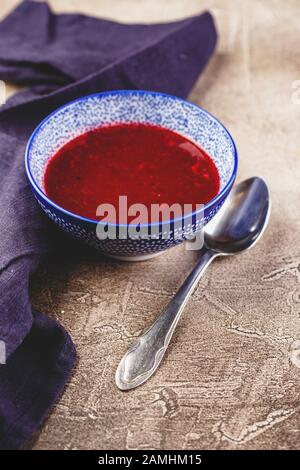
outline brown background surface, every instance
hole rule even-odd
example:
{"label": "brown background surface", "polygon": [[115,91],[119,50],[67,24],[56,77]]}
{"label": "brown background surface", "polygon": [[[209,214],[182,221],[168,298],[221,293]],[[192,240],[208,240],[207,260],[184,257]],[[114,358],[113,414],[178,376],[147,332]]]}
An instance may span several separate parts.
{"label": "brown background surface", "polygon": [[[79,362],[68,387],[47,421],[30,445],[33,449],[217,449],[300,449],[300,258],[299,239],[300,217],[299,191],[300,185],[300,105],[292,102],[292,83],[300,78],[300,0],[236,0],[232,1],[162,0],[54,0],[49,2],[56,11],[78,11],[126,22],[147,22],[177,19],[194,14],[208,7],[215,13],[222,36],[218,51],[194,89],[190,99],[206,108],[222,120],[234,134],[240,155],[239,180],[254,175],[262,175],[270,184],[273,206],[269,228],[255,249],[238,257],[217,261],[210,266],[189,303],[164,361],[156,375],[143,386],[128,393],[118,391],[114,382],[114,373],[120,359],[134,338],[145,329],[175,292],[195,262],[197,254],[178,247],[151,261],[133,264],[115,262],[84,254],[77,257],[64,256],[47,263],[32,280],[32,301],[35,307],[59,320],[70,332],[78,348]],[[18,2],[14,0],[1,0],[0,13],[2,17]]]}

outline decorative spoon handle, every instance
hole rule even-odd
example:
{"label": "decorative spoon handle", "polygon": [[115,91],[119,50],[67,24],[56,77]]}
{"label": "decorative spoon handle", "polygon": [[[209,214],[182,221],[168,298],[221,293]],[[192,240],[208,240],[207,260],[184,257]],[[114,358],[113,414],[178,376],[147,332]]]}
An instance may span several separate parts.
{"label": "decorative spoon handle", "polygon": [[136,387],[146,381],[155,371],[159,365],[165,353],[174,331],[186,304],[190,296],[194,290],[203,272],[210,263],[219,254],[211,250],[204,248],[202,257],[193,269],[170,302],[148,330],[134,343],[123,357],[116,372],[116,384],[122,390],[128,390]]}

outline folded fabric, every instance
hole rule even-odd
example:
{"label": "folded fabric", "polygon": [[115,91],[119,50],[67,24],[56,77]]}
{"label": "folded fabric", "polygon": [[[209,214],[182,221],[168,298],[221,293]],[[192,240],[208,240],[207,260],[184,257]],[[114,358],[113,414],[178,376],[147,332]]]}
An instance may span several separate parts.
{"label": "folded fabric", "polygon": [[65,386],[76,359],[76,352],[70,337],[61,325],[50,318],[32,310],[29,300],[28,287],[30,273],[35,271],[43,256],[56,246],[59,233],[41,213],[27,183],[24,167],[24,154],[27,140],[35,126],[50,112],[59,106],[82,95],[114,89],[151,89],[186,97],[197,78],[210,58],[216,43],[216,33],[211,15],[207,13],[191,18],[167,24],[145,25],[125,25],[75,14],[53,15],[46,3],[23,1],[0,25],[0,79],[30,86],[29,90],[19,93],[0,108],[0,303],[0,342],[6,347],[7,363],[0,366],[0,449],[18,449],[34,432],[47,414]]}

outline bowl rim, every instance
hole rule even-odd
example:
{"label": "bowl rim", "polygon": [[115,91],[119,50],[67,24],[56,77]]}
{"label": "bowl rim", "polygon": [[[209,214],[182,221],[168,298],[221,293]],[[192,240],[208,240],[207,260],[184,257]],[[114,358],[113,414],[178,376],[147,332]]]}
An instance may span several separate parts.
{"label": "bowl rim", "polygon": [[92,219],[82,216],[66,209],[53,201],[48,197],[37,183],[31,172],[29,160],[30,153],[33,142],[36,136],[44,124],[56,114],[72,104],[87,100],[94,97],[103,97],[111,95],[145,95],[160,96],[164,97],[185,103],[200,110],[214,120],[217,124],[221,126],[231,141],[233,148],[234,165],[231,175],[223,189],[203,207],[181,217],[173,218],[166,221],[140,224],[141,227],[149,227],[168,224],[185,220],[187,218],[192,218],[202,212],[204,216],[204,211],[215,205],[221,200],[228,190],[233,184],[236,177],[238,166],[238,154],[235,142],[229,130],[212,114],[200,106],[177,96],[161,92],[146,90],[124,89],[126,90],[115,90],[88,94],[72,100],[57,108],[47,115],[34,129],[28,141],[25,152],[25,165],[26,173],[30,183],[39,196],[55,209],[66,214],[69,218],[74,218],[82,222],[96,224],[100,224],[118,227],[127,227],[131,224],[117,224],[105,222],[101,222],[100,220]]}

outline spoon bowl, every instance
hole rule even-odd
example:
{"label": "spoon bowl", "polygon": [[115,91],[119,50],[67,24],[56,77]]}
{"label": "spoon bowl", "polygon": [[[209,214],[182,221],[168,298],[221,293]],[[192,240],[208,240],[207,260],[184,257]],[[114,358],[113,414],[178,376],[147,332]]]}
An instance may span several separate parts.
{"label": "spoon bowl", "polygon": [[205,233],[204,237],[206,246],[220,254],[235,254],[250,248],[257,242],[267,224],[271,207],[269,191],[266,183],[262,178],[254,177],[246,180],[237,185],[231,192],[221,209],[205,228]]}

